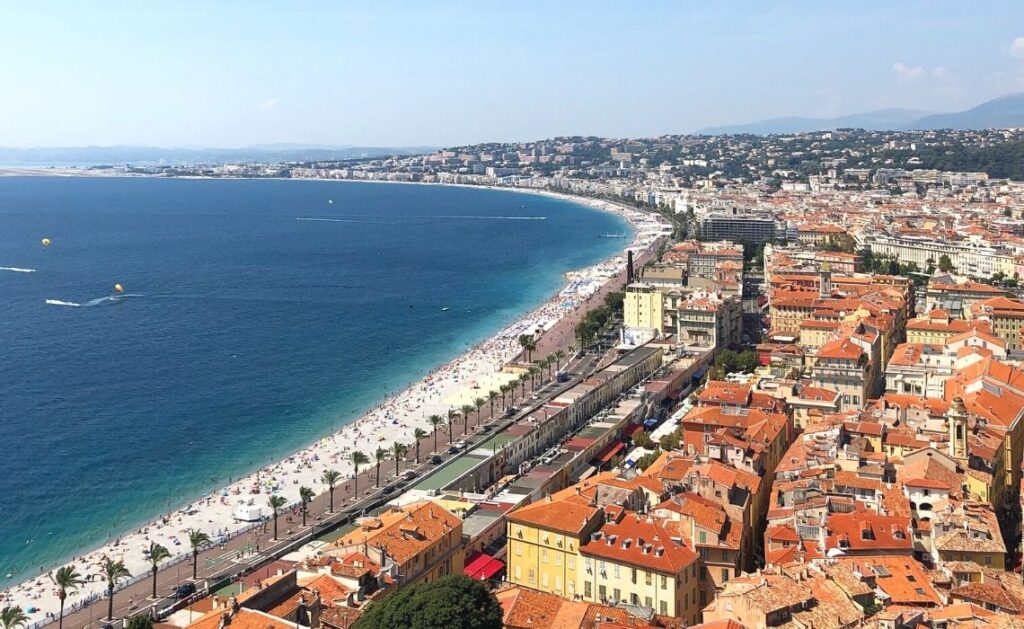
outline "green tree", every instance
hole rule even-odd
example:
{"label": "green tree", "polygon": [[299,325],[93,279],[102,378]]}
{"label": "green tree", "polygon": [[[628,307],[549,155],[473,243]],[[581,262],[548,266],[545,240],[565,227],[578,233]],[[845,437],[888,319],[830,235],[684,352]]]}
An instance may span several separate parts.
{"label": "green tree", "polygon": [[675,450],[679,448],[681,441],[681,433],[679,429],[677,429],[672,432],[662,437],[659,442],[661,449],[668,451]]}
{"label": "green tree", "polygon": [[28,623],[29,619],[20,606],[5,606],[0,612],[0,625],[5,629],[14,629],[17,627],[23,626]]}
{"label": "green tree", "polygon": [[532,353],[536,348],[536,343],[532,334],[522,334],[518,336],[518,341],[526,356],[526,362],[532,362]]}
{"label": "green tree", "polygon": [[302,526],[306,527],[308,508],[309,503],[315,498],[315,491],[306,486],[301,486],[299,490],[302,519]]}
{"label": "green tree", "polygon": [[352,627],[356,629],[392,629],[399,627],[410,629],[500,629],[502,625],[502,609],[498,602],[483,584],[463,575],[451,575],[426,583],[419,583],[399,589],[393,594],[368,607]]}
{"label": "green tree", "polygon": [[171,554],[167,548],[155,542],[151,542],[149,547],[144,552],[145,557],[151,563],[152,582],[151,597],[155,600],[157,597],[157,577],[160,562],[170,558]]}
{"label": "green tree", "polygon": [[632,439],[635,446],[651,449],[657,447],[646,430],[639,430]]}
{"label": "green tree", "polygon": [[323,483],[327,484],[329,488],[329,512],[334,513],[334,493],[336,484],[341,480],[341,473],[336,470],[330,469],[332,470],[325,470],[322,475],[321,479]]}
{"label": "green tree", "polygon": [[499,386],[499,390],[502,400],[501,404],[503,411],[506,407],[506,395],[514,388],[510,384],[504,383]]}
{"label": "green tree", "polygon": [[429,435],[424,429],[420,428],[416,428],[414,431],[415,462],[418,465],[420,462],[420,441]]}
{"label": "green tree", "polygon": [[51,579],[57,588],[57,592],[60,604],[59,624],[58,629],[62,629],[65,601],[69,592],[75,592],[85,581],[72,564],[59,568],[56,572],[51,575]]}
{"label": "green tree", "polygon": [[476,407],[471,404],[463,404],[460,408],[461,418],[463,425],[463,435],[466,435],[468,431],[468,425],[470,416]]}
{"label": "green tree", "polygon": [[210,537],[197,529],[190,529],[188,533],[190,546],[193,560],[193,573],[192,577],[193,581],[197,580],[198,555],[202,548],[211,543]]}
{"label": "green tree", "polygon": [[439,426],[445,422],[444,418],[440,415],[435,414],[428,417],[428,421],[431,425],[433,430],[434,443],[434,447],[433,449],[435,453],[438,451],[437,444],[437,434]]}
{"label": "green tree", "polygon": [[273,515],[273,539],[278,540],[278,513],[280,508],[284,507],[287,502],[286,497],[279,495],[271,495],[268,500],[268,505],[271,507]]}
{"label": "green tree", "polygon": [[408,452],[408,446],[395,440],[390,451],[395,461],[395,476],[397,477],[399,473],[399,462],[400,458],[405,456]]}
{"label": "green tree", "polygon": [[389,451],[382,447],[378,447],[374,455],[375,459],[376,472],[375,473],[375,486],[379,488],[380,486],[380,471],[381,463],[387,458]]}
{"label": "green tree", "polygon": [[487,395],[488,400],[490,408],[490,417],[493,422],[495,415],[495,411],[494,406],[497,399],[499,395],[499,392],[495,390],[490,390]]}
{"label": "green tree", "polygon": [[113,610],[114,590],[117,584],[121,581],[130,578],[132,575],[126,567],[123,561],[114,561],[109,558],[105,558],[101,571],[107,583],[108,609],[107,620],[113,620]]}
{"label": "green tree", "polygon": [[952,263],[951,258],[946,254],[942,254],[939,259],[938,263],[938,267],[941,272],[950,272],[954,271],[954,267]]}
{"label": "green tree", "polygon": [[140,613],[129,618],[125,625],[125,629],[153,629],[153,621],[148,613]]}
{"label": "green tree", "polygon": [[458,411],[453,409],[449,409],[447,413],[447,429],[449,444],[453,444],[454,424],[458,415]]}
{"label": "green tree", "polygon": [[[366,454],[360,451],[353,451],[350,456],[350,461],[353,465],[354,469],[354,496],[357,501],[359,496],[358,487],[359,467],[369,463],[369,459]],[[435,441],[436,439],[436,428],[435,430]]]}

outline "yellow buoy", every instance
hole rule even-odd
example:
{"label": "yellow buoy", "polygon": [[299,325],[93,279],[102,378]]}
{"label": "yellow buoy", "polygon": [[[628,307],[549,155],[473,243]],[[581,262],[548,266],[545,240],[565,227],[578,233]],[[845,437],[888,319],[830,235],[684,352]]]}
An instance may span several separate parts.
{"label": "yellow buoy", "polygon": [[51,245],[51,240],[48,238],[44,238],[41,240],[41,244],[45,247],[47,247]]}
{"label": "yellow buoy", "polygon": [[124,289],[122,285],[118,283],[114,284],[114,289],[116,293],[120,294],[124,292]]}

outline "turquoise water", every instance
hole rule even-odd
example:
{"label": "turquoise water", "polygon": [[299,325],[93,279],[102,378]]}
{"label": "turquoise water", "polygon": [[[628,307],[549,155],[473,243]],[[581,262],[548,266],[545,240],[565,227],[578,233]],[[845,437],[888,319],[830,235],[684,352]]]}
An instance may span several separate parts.
{"label": "turquoise water", "polygon": [[[565,271],[589,265],[615,253],[624,241],[598,238],[599,234],[629,230],[620,218],[558,199],[483,189],[316,181],[57,178],[0,178],[0,266],[36,270],[32,273],[0,271],[3,318],[0,327],[0,510],[0,574],[26,575],[90,548],[308,443],[355,418],[381,400],[537,306],[558,289]],[[125,297],[109,300],[115,282],[124,285]]]}

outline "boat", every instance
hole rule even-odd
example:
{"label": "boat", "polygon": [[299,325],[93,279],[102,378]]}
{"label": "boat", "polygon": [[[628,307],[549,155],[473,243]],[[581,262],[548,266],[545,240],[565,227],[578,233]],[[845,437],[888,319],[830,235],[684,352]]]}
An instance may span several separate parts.
{"label": "boat", "polygon": [[617,234],[605,233],[607,234],[602,234],[598,237],[603,238],[623,238],[626,236],[623,234]]}
{"label": "boat", "polygon": [[451,309],[448,307],[444,307],[441,309],[443,313],[444,312],[448,311]]}

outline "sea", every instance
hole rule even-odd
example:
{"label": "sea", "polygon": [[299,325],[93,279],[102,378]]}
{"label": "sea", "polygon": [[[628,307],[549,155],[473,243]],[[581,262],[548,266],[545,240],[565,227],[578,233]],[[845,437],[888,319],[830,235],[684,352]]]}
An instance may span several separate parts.
{"label": "sea", "polygon": [[599,237],[607,233],[632,234],[621,217],[561,199],[525,193],[442,186],[287,180],[0,177],[0,587],[5,587],[106,542],[266,464],[279,460],[343,425],[539,305],[559,289],[566,271],[588,266],[618,252],[626,241]]}

